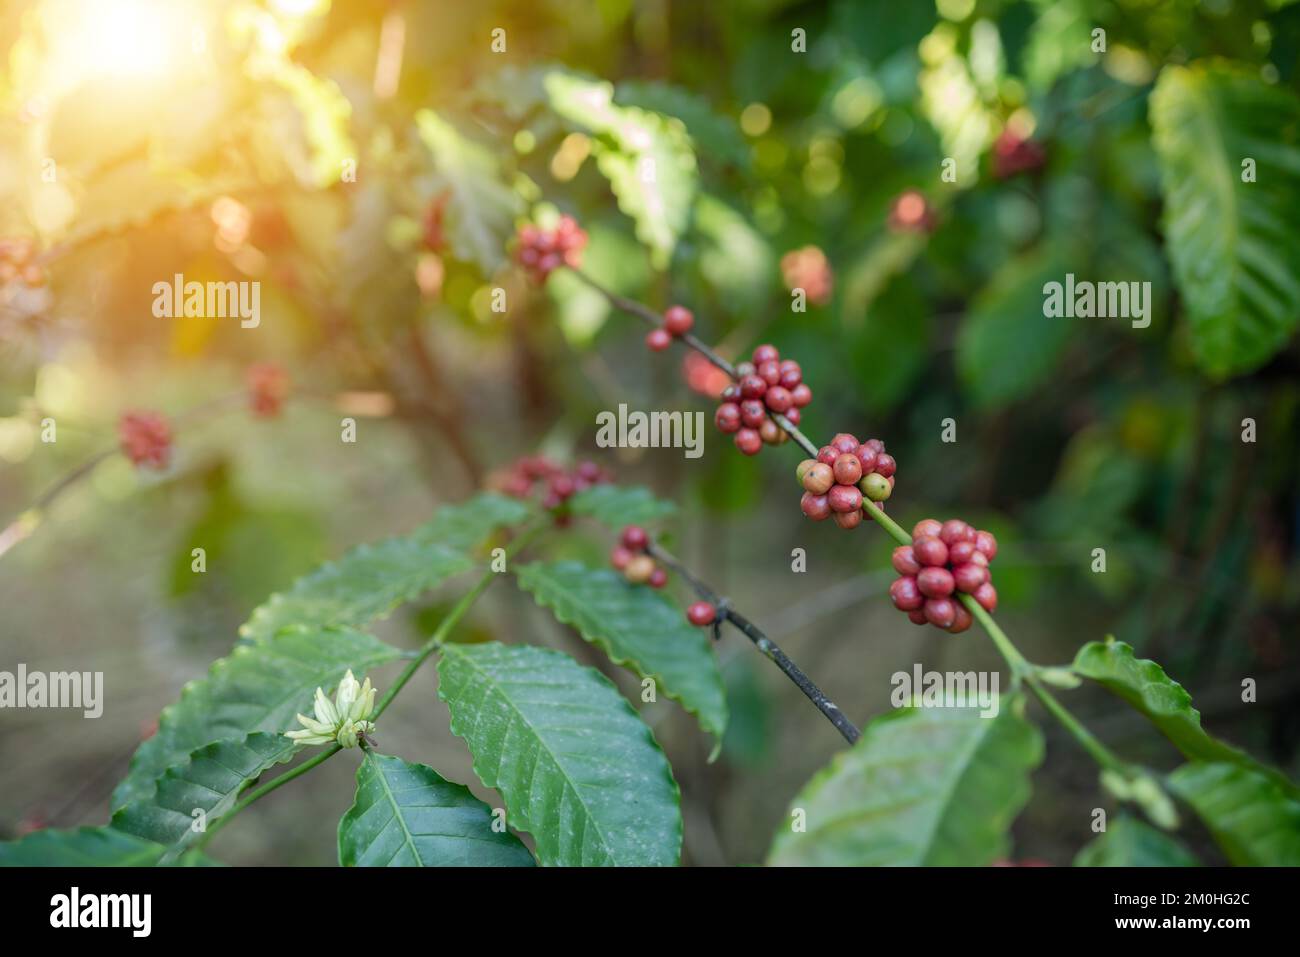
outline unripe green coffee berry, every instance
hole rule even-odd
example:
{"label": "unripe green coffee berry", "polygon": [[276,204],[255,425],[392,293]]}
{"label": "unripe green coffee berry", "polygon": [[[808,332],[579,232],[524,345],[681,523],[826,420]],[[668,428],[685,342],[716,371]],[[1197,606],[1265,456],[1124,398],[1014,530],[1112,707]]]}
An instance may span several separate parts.
{"label": "unripe green coffee berry", "polygon": [[873,502],[882,502],[888,499],[892,493],[892,489],[887,478],[874,472],[862,478],[861,487],[865,495]]}

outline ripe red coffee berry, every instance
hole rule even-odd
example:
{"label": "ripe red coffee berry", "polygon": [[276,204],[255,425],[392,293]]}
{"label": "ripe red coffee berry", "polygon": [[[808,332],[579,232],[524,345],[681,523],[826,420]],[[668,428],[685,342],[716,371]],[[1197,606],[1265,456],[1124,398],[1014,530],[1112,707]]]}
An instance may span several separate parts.
{"label": "ripe red coffee berry", "polygon": [[948,562],[954,566],[969,562],[972,558],[976,551],[974,543],[963,540],[954,543],[949,546],[949,553]]}
{"label": "ripe red coffee berry", "polygon": [[764,344],[755,348],[752,355],[752,359],[755,366],[760,366],[763,362],[774,361],[779,362],[780,358],[779,352],[772,344]]}
{"label": "ripe red coffee berry", "polygon": [[742,361],[735,366],[735,374],[737,381],[747,376],[755,374],[756,368],[752,362]]}
{"label": "ripe red coffee berry", "polygon": [[950,546],[959,541],[968,539],[974,542],[974,530],[964,521],[957,519],[951,519],[944,522],[939,537],[945,544]]}
{"label": "ripe red coffee berry", "polygon": [[686,613],[687,620],[695,626],[704,627],[712,624],[716,617],[716,609],[712,604],[702,601],[698,601],[689,606]]}
{"label": "ripe red coffee berry", "polygon": [[827,494],[828,502],[832,511],[844,513],[860,511],[862,504],[862,494],[856,487],[847,485],[834,485]]}
{"label": "ripe red coffee berry", "polygon": [[801,510],[805,516],[815,521],[823,521],[831,515],[827,495],[818,495],[805,491],[801,498],[800,504]]}
{"label": "ripe red coffee berry", "polygon": [[666,586],[667,580],[667,574],[664,569],[660,567],[656,567],[648,580],[648,584],[653,588],[660,589]]}
{"label": "ripe red coffee berry", "polygon": [[933,519],[924,519],[916,524],[912,532],[912,537],[915,539],[923,537],[938,537],[942,529],[942,523]]}
{"label": "ripe red coffee berry", "polygon": [[993,559],[997,555],[998,545],[996,539],[992,533],[982,530],[976,531],[975,548],[989,559]]}
{"label": "ripe red coffee berry", "polygon": [[924,625],[928,624],[928,620],[922,608],[910,611],[906,613],[911,622],[917,625]]}
{"label": "ripe red coffee berry", "polygon": [[929,598],[942,598],[951,595],[955,587],[954,575],[945,568],[937,567],[925,567],[917,576],[917,584],[922,594]]}
{"label": "ripe red coffee berry", "polygon": [[806,384],[800,383],[794,387],[791,391],[793,405],[798,408],[802,408],[808,405],[812,400],[812,391]]}
{"label": "ripe red coffee berry", "polygon": [[973,618],[969,611],[959,602],[954,602],[955,617],[954,622],[947,630],[953,634],[959,634],[969,629],[973,621]]}
{"label": "ripe red coffee berry", "polygon": [[633,553],[626,548],[621,546],[617,546],[610,552],[610,562],[613,568],[620,571],[625,569],[633,557]]}
{"label": "ripe red coffee berry", "polygon": [[786,359],[779,362],[779,369],[783,378],[792,373],[799,377],[795,384],[801,381],[801,376],[802,372],[800,364],[796,360],[790,359]]}
{"label": "ripe red coffee berry", "polygon": [[792,398],[789,390],[779,385],[769,386],[764,396],[764,401],[767,407],[778,414],[787,412],[792,407]]}
{"label": "ripe red coffee berry", "polygon": [[833,512],[832,517],[838,526],[846,530],[850,530],[856,527],[861,523],[863,514],[861,508],[856,510],[845,512]]}
{"label": "ripe red coffee berry", "polygon": [[762,401],[757,399],[746,399],[739,406],[741,422],[746,428],[757,429],[768,420],[766,407]]}
{"label": "ripe red coffee berry", "polygon": [[946,565],[948,556],[948,548],[940,539],[930,536],[923,536],[914,539],[912,547],[917,560],[922,566],[939,567]]}
{"label": "ripe red coffee berry", "polygon": [[865,477],[862,481],[862,486],[868,498],[877,503],[883,502],[891,496],[893,487],[889,480],[874,472]]}
{"label": "ripe red coffee berry", "polygon": [[758,365],[756,369],[756,374],[766,382],[770,386],[774,386],[779,384],[781,377],[779,369],[779,364],[775,361],[768,360]]}
{"label": "ripe red coffee berry", "polygon": [[926,598],[923,608],[927,621],[940,628],[948,629],[956,622],[956,603],[949,598]]}
{"label": "ripe red coffee berry", "polygon": [[668,349],[671,345],[672,341],[672,337],[664,328],[657,328],[648,333],[645,340],[647,347],[653,351],[657,352],[661,352]]}
{"label": "ripe red coffee berry", "polygon": [[790,425],[795,426],[799,426],[801,419],[800,409],[792,407],[787,410],[783,413]]}
{"label": "ripe red coffee berry", "polygon": [[862,476],[862,466],[855,454],[846,453],[838,456],[832,466],[835,482],[844,485],[855,485]]}
{"label": "ripe red coffee berry", "polygon": [[972,597],[987,611],[991,613],[996,610],[998,599],[997,593],[995,588],[991,582],[986,582],[981,585],[972,593]]}
{"label": "ripe red coffee berry", "polygon": [[894,581],[891,585],[889,590],[890,598],[897,609],[904,611],[912,611],[922,608],[925,599],[918,587],[916,578],[911,576],[904,576]]}
{"label": "ripe red coffee berry", "polygon": [[636,584],[644,584],[648,581],[657,567],[653,559],[646,555],[635,555],[623,570],[624,577],[631,583]]}
{"label": "ripe red coffee berry", "polygon": [[761,451],[763,443],[759,433],[755,429],[746,427],[736,432],[733,441],[739,451],[748,456],[756,455]]}
{"label": "ripe red coffee berry", "polygon": [[720,400],[728,402],[738,402],[741,398],[740,390],[738,384],[733,384],[726,386],[720,396]]}
{"label": "ripe red coffee berry", "polygon": [[922,568],[914,553],[912,546],[898,546],[893,551],[891,561],[893,566],[901,575],[914,576],[918,574]]}
{"label": "ripe red coffee berry", "polygon": [[863,443],[865,445],[877,454],[885,452],[885,446],[883,442],[876,438],[872,438]]}
{"label": "ripe red coffee berry", "polygon": [[876,455],[874,471],[882,476],[887,478],[895,474],[896,470],[896,462],[892,455],[883,452]]}
{"label": "ripe red coffee berry", "polygon": [[814,495],[826,495],[835,484],[832,467],[820,462],[815,463],[808,469],[802,481],[803,488]]}
{"label": "ripe red coffee berry", "polygon": [[733,434],[741,428],[742,420],[740,407],[736,403],[729,402],[721,404],[715,413],[715,424],[720,431],[727,434]]}
{"label": "ripe red coffee berry", "polygon": [[989,558],[982,552],[977,550],[970,556],[970,562],[978,565],[987,569],[989,566]]}
{"label": "ripe red coffee berry", "polygon": [[877,454],[875,450],[865,445],[860,445],[854,452],[860,463],[864,474],[868,474],[876,470],[876,464]]}
{"label": "ripe red coffee berry", "polygon": [[562,501],[566,500],[572,496],[576,490],[575,482],[569,475],[561,474],[552,478],[550,482],[550,492]]}
{"label": "ripe red coffee berry", "polygon": [[692,328],[694,320],[693,313],[688,309],[679,305],[670,306],[664,314],[664,329],[672,336],[682,336]]}
{"label": "ripe red coffee berry", "polygon": [[829,466],[833,466],[834,461],[842,454],[838,449],[830,445],[820,447],[817,457],[818,461]]}
{"label": "ripe red coffee berry", "polygon": [[952,569],[952,574],[957,590],[972,594],[983,584],[988,580],[988,573],[987,569],[975,563],[969,562],[961,564],[955,564]]}
{"label": "ripe red coffee berry", "polygon": [[854,453],[860,444],[856,438],[850,434],[846,433],[839,433],[834,436],[829,444],[837,449],[842,453]]}
{"label": "ripe red coffee berry", "polygon": [[624,547],[635,552],[645,550],[648,544],[648,535],[645,529],[636,525],[631,525],[624,528],[621,534],[621,542]]}
{"label": "ripe red coffee berry", "polygon": [[152,412],[127,412],[122,415],[118,424],[118,436],[122,453],[136,466],[147,466],[157,469],[165,468],[170,458],[172,441],[171,427],[167,419],[160,414]]}
{"label": "ripe red coffee berry", "polygon": [[761,399],[767,391],[767,381],[756,375],[747,375],[740,380],[740,388],[742,397],[746,399]]}

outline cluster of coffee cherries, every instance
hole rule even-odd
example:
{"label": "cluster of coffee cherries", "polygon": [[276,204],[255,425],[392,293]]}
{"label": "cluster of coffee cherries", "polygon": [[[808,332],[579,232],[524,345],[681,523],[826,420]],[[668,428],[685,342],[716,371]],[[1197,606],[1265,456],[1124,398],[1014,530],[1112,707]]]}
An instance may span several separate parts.
{"label": "cluster of coffee cherries", "polygon": [[509,467],[496,473],[489,478],[488,485],[512,497],[523,499],[531,498],[539,489],[542,495],[541,504],[546,509],[560,509],[574,495],[596,485],[609,484],[613,479],[609,472],[594,462],[582,461],[569,471],[545,456],[534,455],[521,457]]}
{"label": "cluster of coffee cherries", "polygon": [[648,554],[649,536],[643,527],[635,525],[625,526],[621,533],[619,542],[610,552],[610,565],[621,573],[630,584],[648,584],[651,588],[662,589],[667,583],[667,572]]}
{"label": "cluster of coffee cherries", "polygon": [[942,523],[934,519],[924,519],[914,527],[912,545],[900,546],[893,551],[892,564],[901,576],[890,586],[890,596],[895,606],[906,613],[912,622],[919,625],[930,624],[955,634],[967,630],[972,622],[972,616],[959,600],[958,593],[970,594],[986,611],[993,612],[997,604],[997,593],[992,583],[989,566],[997,551],[997,541],[989,531],[977,530],[962,520],[952,519]]}
{"label": "cluster of coffee cherries", "polygon": [[36,248],[32,240],[22,237],[0,238],[0,285],[6,285],[17,280],[29,287],[38,287],[44,285],[46,278],[45,270],[36,258]]}
{"label": "cluster of coffee cherries", "polygon": [[271,418],[278,416],[290,391],[291,384],[287,372],[276,363],[262,362],[249,367],[246,377],[249,400],[253,414],[258,417]]}
{"label": "cluster of coffee cherries", "polygon": [[850,433],[837,433],[829,444],[820,448],[816,458],[803,460],[796,469],[797,479],[804,490],[800,504],[803,514],[816,522],[831,517],[842,529],[856,528],[869,513],[865,512],[864,498],[880,505],[891,496],[895,482],[896,460],[886,452],[884,443],[878,439],[870,439],[863,443]]}
{"label": "cluster of coffee cherries", "polygon": [[573,218],[567,215],[561,217],[554,229],[545,229],[534,224],[526,224],[519,229],[515,254],[516,261],[527,270],[531,279],[539,285],[544,284],[550,273],[564,264],[575,268],[581,264],[581,253],[588,241],[587,233],[581,229]]}
{"label": "cluster of coffee cherries", "polygon": [[118,433],[121,452],[137,467],[149,467],[160,470],[166,467],[170,459],[173,438],[170,424],[164,415],[149,411],[132,411],[122,414],[118,424]]}
{"label": "cluster of coffee cherries", "polygon": [[648,348],[657,352],[664,351],[670,347],[674,338],[683,336],[692,328],[694,321],[693,313],[688,309],[680,305],[673,305],[664,312],[662,324],[648,333],[645,340]]}
{"label": "cluster of coffee cherries", "polygon": [[788,440],[789,434],[775,422],[770,413],[783,415],[791,425],[799,425],[801,411],[812,401],[812,391],[802,380],[801,366],[794,360],[781,360],[778,350],[770,344],[763,344],[753,351],[752,362],[741,362],[736,367],[737,381],[723,391],[720,404],[715,414],[715,424],[722,433],[733,434],[736,447],[745,455],[756,456],[764,444],[779,445]]}

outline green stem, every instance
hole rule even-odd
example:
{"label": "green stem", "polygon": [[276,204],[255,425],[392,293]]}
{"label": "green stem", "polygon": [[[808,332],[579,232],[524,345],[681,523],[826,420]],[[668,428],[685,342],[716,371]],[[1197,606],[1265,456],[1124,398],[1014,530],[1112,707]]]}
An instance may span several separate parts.
{"label": "green stem", "polygon": [[1044,706],[1075,738],[1079,743],[1102,768],[1118,772],[1127,776],[1130,767],[1112,752],[1078,721],[1041,683],[1032,672],[1026,676],[1028,685]]}
{"label": "green stem", "polygon": [[[419,650],[376,706],[370,720],[377,720],[428,657],[440,647],[450,633],[499,574],[489,568],[443,619],[433,634]],[[300,765],[251,791],[228,811],[212,823],[194,845],[197,849],[204,847],[216,832],[237,814],[262,797],[317,766],[344,749],[335,743]],[[527,526],[504,548],[507,560],[528,545],[547,527],[552,517],[548,514],[531,526]]]}

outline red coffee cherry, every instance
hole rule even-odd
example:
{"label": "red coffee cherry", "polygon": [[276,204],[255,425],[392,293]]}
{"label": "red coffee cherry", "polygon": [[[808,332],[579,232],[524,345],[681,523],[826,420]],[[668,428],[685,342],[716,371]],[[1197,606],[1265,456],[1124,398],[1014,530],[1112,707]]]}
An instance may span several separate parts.
{"label": "red coffee cherry", "polygon": [[746,399],[762,399],[767,390],[767,382],[759,376],[755,375],[747,375],[741,379],[739,383],[742,397]]}
{"label": "red coffee cherry", "polygon": [[748,362],[742,361],[735,366],[735,376],[738,381],[749,375],[755,374],[756,368],[752,362]]}
{"label": "red coffee cherry", "polygon": [[973,542],[962,540],[954,543],[949,546],[948,562],[953,565],[957,565],[969,562],[977,550]]}
{"label": "red coffee cherry", "polygon": [[799,409],[791,407],[784,413],[783,413],[788,423],[793,426],[798,426],[801,420],[801,414]]}
{"label": "red coffee cherry", "polygon": [[862,494],[856,487],[844,485],[834,485],[827,494],[828,502],[833,511],[843,513],[847,512],[860,511],[862,506]]}
{"label": "red coffee cherry", "polygon": [[747,399],[741,403],[739,408],[742,423],[746,428],[757,429],[768,419],[764,403],[757,399]]}
{"label": "red coffee cherry", "polygon": [[763,363],[771,361],[779,362],[780,358],[779,352],[772,344],[764,344],[755,348],[752,355],[753,364],[757,367]]}
{"label": "red coffee cherry", "polygon": [[162,469],[166,467],[170,458],[172,443],[172,435],[169,421],[159,413],[143,411],[124,413],[117,424],[121,451],[134,465]]}
{"label": "red coffee cherry", "polygon": [[956,621],[956,603],[946,597],[926,599],[923,608],[927,620],[932,624],[943,629],[949,629]]}
{"label": "red coffee cherry", "polygon": [[769,386],[775,386],[779,384],[781,377],[779,365],[776,361],[769,360],[761,363],[756,368],[756,373],[759,377],[764,379]]}
{"label": "red coffee cherry", "polygon": [[916,524],[912,532],[913,539],[924,537],[938,537],[942,529],[942,523],[933,519],[924,519]]}
{"label": "red coffee cherry", "polygon": [[963,606],[961,602],[954,602],[954,608],[955,614],[954,623],[946,629],[953,634],[959,634],[969,629],[973,621],[973,618],[969,611]]}
{"label": "red coffee cherry", "polygon": [[764,396],[766,407],[777,413],[784,413],[792,407],[792,398],[789,390],[779,385],[774,385],[769,387]]}
{"label": "red coffee cherry", "polygon": [[656,328],[648,333],[645,340],[647,347],[653,351],[660,352],[667,350],[672,345],[672,337],[664,328]]}
{"label": "red coffee cherry", "polygon": [[976,532],[975,545],[976,549],[989,559],[993,559],[997,555],[998,545],[996,539],[993,534],[987,531],[980,530]]}
{"label": "red coffee cherry", "polygon": [[679,305],[675,305],[668,308],[664,314],[664,329],[672,336],[679,337],[685,334],[692,328],[694,320],[693,313],[688,309]]}
{"label": "red coffee cherry", "polygon": [[832,517],[838,526],[846,530],[850,530],[858,526],[862,522],[863,513],[861,509],[857,509],[852,511],[842,512],[833,512]]}
{"label": "red coffee cherry", "polygon": [[820,462],[815,462],[807,470],[802,482],[803,488],[814,495],[826,495],[835,484],[832,468]]}
{"label": "red coffee cherry", "polygon": [[792,402],[795,407],[802,408],[808,405],[812,400],[812,391],[806,384],[800,383],[791,389]]}
{"label": "red coffee cherry", "polygon": [[952,574],[957,589],[963,592],[974,594],[976,590],[988,580],[989,574],[988,569],[972,562],[953,565]]}
{"label": "red coffee cherry", "polygon": [[940,539],[927,536],[923,536],[913,540],[913,548],[916,559],[924,566],[941,567],[946,564],[948,555],[948,548]]}
{"label": "red coffee cherry", "polygon": [[624,570],[630,562],[633,557],[633,553],[623,546],[617,546],[610,552],[610,563],[613,568],[620,571]]}
{"label": "red coffee cherry", "polygon": [[917,578],[910,576],[904,576],[894,581],[891,585],[889,590],[890,598],[897,609],[904,611],[912,611],[922,608],[925,599],[918,587]]}
{"label": "red coffee cherry", "polygon": [[664,569],[660,567],[656,567],[648,580],[648,584],[653,588],[658,589],[662,589],[667,584],[667,574]]}
{"label": "red coffee cherry", "polygon": [[787,437],[783,430],[770,418],[765,418],[758,430],[760,437],[764,444],[773,445],[778,445],[783,443]]}
{"label": "red coffee cherry", "polygon": [[874,471],[886,478],[894,475],[896,470],[896,462],[892,455],[882,452],[876,455]]}
{"label": "red coffee cherry", "polygon": [[817,460],[829,466],[833,466],[834,461],[842,454],[837,448],[829,445],[820,448],[817,456]]}
{"label": "red coffee cherry", "polygon": [[877,454],[875,450],[865,445],[860,445],[855,451],[855,455],[858,459],[861,465],[864,474],[874,472],[876,468]]}
{"label": "red coffee cherry", "polygon": [[727,434],[733,434],[741,428],[742,418],[740,407],[734,402],[726,402],[719,406],[715,414],[715,424],[720,431]]}
{"label": "red coffee cherry", "polygon": [[947,568],[935,567],[925,567],[917,576],[917,582],[919,590],[928,598],[942,598],[951,595],[955,587],[954,575]]}
{"label": "red coffee cherry", "polygon": [[763,443],[759,434],[755,429],[746,427],[736,432],[733,441],[737,448],[744,454],[748,456],[756,455],[761,451]]}
{"label": "red coffee cherry", "polygon": [[855,454],[846,453],[838,456],[832,466],[835,482],[844,485],[855,485],[862,476],[862,466]]}
{"label": "red coffee cherry", "polygon": [[842,453],[850,453],[855,452],[860,444],[856,438],[850,434],[846,433],[839,433],[834,436],[829,444],[837,449]]}
{"label": "red coffee cherry", "polygon": [[914,554],[913,547],[909,546],[899,546],[894,549],[892,555],[892,564],[896,571],[905,576],[915,576],[921,571],[922,567]]}
{"label": "red coffee cherry", "polygon": [[907,612],[907,616],[912,623],[923,626],[929,623],[923,609],[918,609]]}
{"label": "red coffee cherry", "polygon": [[939,537],[945,544],[950,546],[958,541],[968,540],[974,543],[975,530],[965,522],[958,519],[951,519],[943,523]]}
{"label": "red coffee cherry", "polygon": [[621,534],[621,542],[624,547],[635,552],[644,551],[648,544],[649,538],[645,529],[636,525],[631,525],[624,528]]}
{"label": "red coffee cherry", "polygon": [[872,438],[863,443],[867,447],[878,454],[885,452],[885,445],[880,439]]}
{"label": "red coffee cherry", "polygon": [[716,608],[711,604],[704,601],[697,601],[688,607],[686,617],[691,624],[700,627],[704,627],[712,624],[716,617]]}
{"label": "red coffee cherry", "polygon": [[831,513],[827,495],[813,495],[815,494],[806,491],[801,498],[800,505],[803,514],[814,521],[822,521],[829,517]]}
{"label": "red coffee cherry", "polygon": [[972,597],[987,611],[991,613],[996,610],[998,599],[996,590],[991,582],[984,582],[972,593]]}

